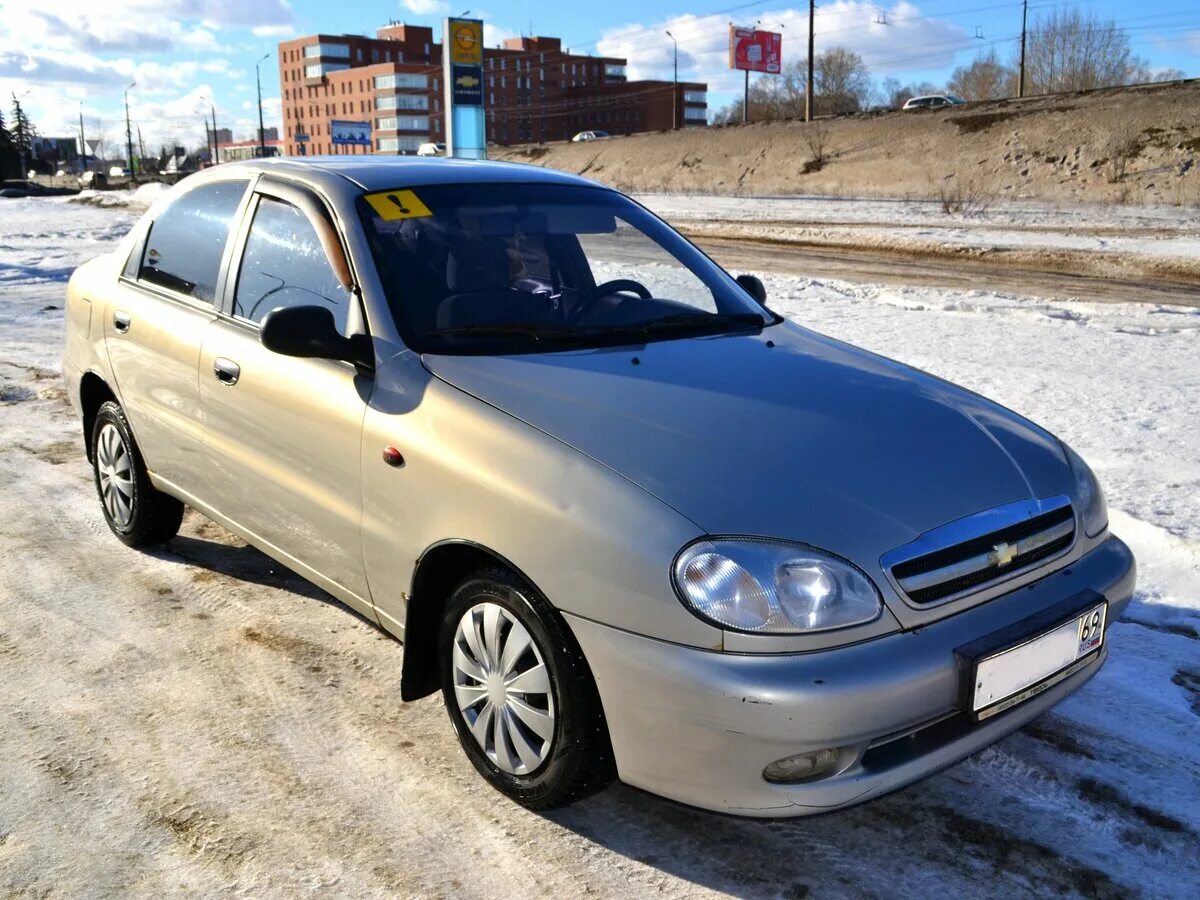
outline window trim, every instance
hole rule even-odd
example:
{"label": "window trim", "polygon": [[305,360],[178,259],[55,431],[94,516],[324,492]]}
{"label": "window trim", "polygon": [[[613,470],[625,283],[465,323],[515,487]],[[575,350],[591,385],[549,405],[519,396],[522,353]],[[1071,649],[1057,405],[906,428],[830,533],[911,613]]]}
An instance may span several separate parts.
{"label": "window trim", "polygon": [[348,305],[346,327],[348,337],[357,334],[370,335],[359,277],[345,237],[344,228],[332,204],[309,186],[267,175],[259,177],[251,192],[237,232],[231,244],[232,251],[220,304],[216,311],[220,318],[257,333],[261,324],[236,314],[233,310],[236,287],[254,219],[260,200],[265,197],[286,203],[294,207],[317,229],[310,212],[306,207],[312,204],[327,217],[346,260],[352,285],[349,295],[353,300]]}
{"label": "window trim", "polygon": [[[258,176],[248,176],[234,177],[230,172],[228,177],[216,177],[197,184],[173,199],[152,219],[147,219],[139,225],[140,230],[131,253],[139,254],[135,275],[127,275],[128,258],[118,278],[120,283],[197,310],[219,314],[223,304],[227,274],[232,261],[231,250],[241,229],[249,199]],[[243,183],[243,194],[234,211],[218,267],[212,300],[203,300],[141,278],[141,264],[147,241],[159,216],[189,194],[207,186],[225,183]]]}

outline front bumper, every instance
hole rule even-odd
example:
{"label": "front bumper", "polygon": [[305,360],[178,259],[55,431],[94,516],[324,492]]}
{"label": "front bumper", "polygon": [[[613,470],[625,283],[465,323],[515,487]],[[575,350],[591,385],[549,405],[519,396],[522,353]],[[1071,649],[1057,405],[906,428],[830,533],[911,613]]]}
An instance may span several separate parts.
{"label": "front bumper", "polygon": [[[974,724],[959,708],[962,676],[953,651],[1081,592],[1092,590],[1108,599],[1108,623],[1116,621],[1132,596],[1136,566],[1127,545],[1112,536],[1071,566],[1014,592],[934,624],[837,649],[798,654],[742,655],[689,648],[639,636],[567,614],[599,687],[620,777],[627,783],[694,806],[734,814],[765,817],[810,815],[856,804],[924,778],[988,746],[1050,708],[1089,680],[1107,659],[1107,640],[1097,660],[1044,692],[982,723]],[[773,784],[762,779],[762,770],[771,762],[800,752],[841,747],[852,748],[847,766],[837,774],[807,784]]]}

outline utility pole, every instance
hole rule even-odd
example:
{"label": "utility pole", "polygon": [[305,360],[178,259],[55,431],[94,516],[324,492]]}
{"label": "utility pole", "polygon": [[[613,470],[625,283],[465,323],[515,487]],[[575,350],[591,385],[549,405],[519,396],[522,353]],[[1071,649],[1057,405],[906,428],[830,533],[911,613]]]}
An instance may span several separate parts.
{"label": "utility pole", "polygon": [[1027,18],[1028,4],[1028,0],[1023,0],[1023,16],[1021,37],[1019,71],[1018,94],[1018,98],[1024,97],[1025,89],[1026,47]]}
{"label": "utility pole", "polygon": [[138,137],[139,155],[140,160],[145,160],[145,154],[144,145],[142,140],[142,136],[139,125],[137,128]]}
{"label": "utility pole", "polygon": [[126,126],[127,148],[127,158],[129,167],[130,177],[134,178],[136,174],[134,159],[132,137],[132,132],[130,120],[128,96],[129,89],[135,86],[137,82],[132,82],[125,90],[124,95]]}
{"label": "utility pole", "polygon": [[200,98],[210,106],[212,117],[212,151],[211,161],[213,165],[218,164],[219,151],[217,133],[217,128],[215,110],[215,105],[212,100],[206,97]]}
{"label": "utility pole", "polygon": [[678,45],[676,39],[668,29],[665,33],[671,38],[674,44],[674,62],[673,85],[673,117],[672,130],[677,130],[679,120],[678,113]]}
{"label": "utility pole", "polygon": [[259,131],[260,158],[266,158],[265,138],[263,115],[261,85],[261,79],[259,69],[259,65],[270,57],[270,53],[266,54],[256,62],[256,76],[258,103]]}
{"label": "utility pole", "polygon": [[807,73],[805,100],[805,122],[812,121],[814,110],[814,34],[815,0],[810,0],[809,7]]}
{"label": "utility pole", "polygon": [[87,149],[85,139],[83,115],[82,112],[83,101],[79,101],[79,150],[81,158],[81,173],[87,170]]}

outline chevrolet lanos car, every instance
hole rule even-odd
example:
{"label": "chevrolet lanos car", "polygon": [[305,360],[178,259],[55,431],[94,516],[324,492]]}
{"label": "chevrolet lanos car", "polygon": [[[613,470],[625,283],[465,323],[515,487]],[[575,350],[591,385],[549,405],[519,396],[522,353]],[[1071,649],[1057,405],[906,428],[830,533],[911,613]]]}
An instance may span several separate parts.
{"label": "chevrolet lanos car", "polygon": [[969,390],[781,319],[754,275],[731,276],[656,216],[621,193],[561,172],[474,160],[341,157],[225,164],[187,178],[147,212],[116,250],[80,266],[67,287],[64,370],[108,526],[134,548],[171,540],[186,504],[221,524],[404,641],[400,701],[440,692],[466,756],[493,786],[536,810],[575,800],[614,778],[698,807],[751,816],[799,816],[849,806],[911,783],[994,743],[1079,689],[1107,659],[1106,630],[1130,600],[1136,571],[1129,548],[1110,532],[1103,494],[1087,464],[1051,433]]}

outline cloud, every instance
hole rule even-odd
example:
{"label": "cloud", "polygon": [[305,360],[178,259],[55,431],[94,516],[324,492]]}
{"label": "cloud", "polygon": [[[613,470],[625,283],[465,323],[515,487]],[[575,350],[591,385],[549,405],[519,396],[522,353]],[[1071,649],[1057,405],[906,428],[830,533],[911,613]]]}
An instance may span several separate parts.
{"label": "cloud", "polygon": [[[133,81],[137,84],[129,93],[131,119],[141,126],[147,149],[176,135],[191,143],[203,144],[204,134],[197,109],[201,95],[215,99],[220,121],[223,104],[222,92],[234,96],[229,82],[245,78],[245,72],[231,65],[231,57],[242,62],[262,53],[261,40],[281,37],[295,32],[296,18],[287,0],[114,0],[99,5],[92,0],[34,0],[1,2],[4,26],[0,31],[0,91],[24,96],[23,104],[43,135],[76,134],[82,100],[86,131],[112,132],[111,138],[124,132],[123,90]],[[264,105],[272,124],[278,124],[278,101]],[[264,70],[264,89],[274,92],[272,66]],[[245,46],[251,35],[257,39],[252,47]]]}
{"label": "cloud", "polygon": [[251,32],[255,37],[266,38],[275,37],[283,39],[289,38],[297,34],[296,28],[291,25],[262,25],[251,28]]}
{"label": "cloud", "polygon": [[[945,20],[923,16],[917,6],[903,1],[886,8],[855,0],[840,0],[819,6],[814,22],[816,52],[842,45],[860,54],[876,76],[906,70],[940,68],[951,64],[959,51],[970,48],[970,38],[962,29]],[[727,15],[688,15],[671,17],[649,25],[627,25],[607,31],[596,46],[601,55],[627,58],[629,79],[671,79],[674,43],[665,33],[669,29],[678,41],[680,78],[707,82],[711,92],[739,91],[743,75],[728,68],[729,19]],[[785,8],[764,11],[755,15],[762,30],[781,32],[784,66],[805,60],[808,23],[808,11]],[[751,20],[734,23],[746,27],[757,24]],[[883,9],[889,24],[878,22]]]}
{"label": "cloud", "polygon": [[422,15],[445,14],[448,12],[448,4],[439,0],[403,0],[401,5],[410,12],[416,15]]}
{"label": "cloud", "polygon": [[33,3],[5,6],[5,35],[0,39],[1,49],[25,48],[30,49],[79,51],[87,53],[167,53],[179,48],[213,51],[221,49],[215,37],[215,31],[230,28],[284,29],[293,27],[294,15],[285,0],[255,0],[249,3],[224,0],[114,0],[104,4],[79,0],[57,0],[51,10],[33,8]]}

